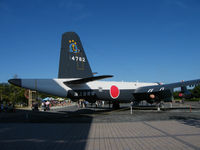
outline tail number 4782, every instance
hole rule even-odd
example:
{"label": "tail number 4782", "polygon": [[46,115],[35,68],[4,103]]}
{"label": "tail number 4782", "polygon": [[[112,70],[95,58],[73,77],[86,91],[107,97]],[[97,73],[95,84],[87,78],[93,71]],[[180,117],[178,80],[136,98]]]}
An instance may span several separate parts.
{"label": "tail number 4782", "polygon": [[85,57],[72,56],[72,60],[75,61],[85,62]]}

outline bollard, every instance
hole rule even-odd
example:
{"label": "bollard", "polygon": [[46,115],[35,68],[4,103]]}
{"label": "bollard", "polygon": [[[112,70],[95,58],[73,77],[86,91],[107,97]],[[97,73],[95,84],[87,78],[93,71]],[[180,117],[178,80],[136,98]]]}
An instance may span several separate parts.
{"label": "bollard", "polygon": [[132,105],[131,107],[131,116],[132,114]]}
{"label": "bollard", "polygon": [[170,108],[172,108],[172,102],[170,102]]}
{"label": "bollard", "polygon": [[160,107],[159,108],[158,106],[157,111],[160,111]]}
{"label": "bollard", "polygon": [[132,116],[133,110],[133,102],[131,102],[130,105],[130,112]]}

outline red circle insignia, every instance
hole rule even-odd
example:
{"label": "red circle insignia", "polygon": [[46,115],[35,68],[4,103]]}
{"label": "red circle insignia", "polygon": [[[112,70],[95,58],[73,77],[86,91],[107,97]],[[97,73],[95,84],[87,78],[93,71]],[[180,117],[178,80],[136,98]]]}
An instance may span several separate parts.
{"label": "red circle insignia", "polygon": [[119,89],[117,88],[119,87],[112,85],[114,86],[111,86],[110,90],[110,94],[113,99],[119,98],[118,97],[120,93]]}
{"label": "red circle insignia", "polygon": [[182,97],[184,95],[181,93],[179,93],[179,97]]}

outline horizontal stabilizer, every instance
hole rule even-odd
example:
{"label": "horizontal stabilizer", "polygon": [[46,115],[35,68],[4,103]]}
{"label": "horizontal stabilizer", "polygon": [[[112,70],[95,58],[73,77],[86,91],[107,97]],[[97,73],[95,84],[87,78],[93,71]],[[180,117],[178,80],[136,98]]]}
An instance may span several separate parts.
{"label": "horizontal stabilizer", "polygon": [[113,77],[113,75],[104,75],[100,76],[96,76],[94,77],[83,78],[75,80],[67,81],[63,83],[67,85],[70,84],[82,84],[93,81],[102,79],[109,78]]}

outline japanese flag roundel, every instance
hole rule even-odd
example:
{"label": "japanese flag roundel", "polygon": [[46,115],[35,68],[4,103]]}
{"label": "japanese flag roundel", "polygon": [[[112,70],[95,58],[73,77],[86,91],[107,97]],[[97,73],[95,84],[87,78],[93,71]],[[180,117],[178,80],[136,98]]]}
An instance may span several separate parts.
{"label": "japanese flag roundel", "polygon": [[120,92],[117,86],[113,85],[112,85],[110,89],[110,96],[114,99],[118,98],[118,97],[120,93]]}

